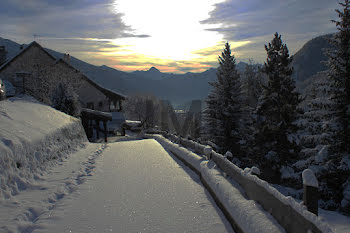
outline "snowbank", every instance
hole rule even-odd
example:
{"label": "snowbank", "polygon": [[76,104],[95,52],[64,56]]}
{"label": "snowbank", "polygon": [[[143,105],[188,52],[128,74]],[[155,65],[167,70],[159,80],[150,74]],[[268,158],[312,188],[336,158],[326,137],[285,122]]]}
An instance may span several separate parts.
{"label": "snowbank", "polygon": [[56,163],[56,161],[74,151],[85,142],[87,141],[84,131],[79,120],[38,102],[33,97],[24,96],[22,97],[14,97],[0,102],[0,195],[0,199],[7,198],[17,194],[20,191],[31,187],[33,179],[38,179],[42,171]]}
{"label": "snowbank", "polygon": [[285,232],[285,231],[270,214],[262,210],[259,204],[252,200],[248,200],[245,198],[240,190],[241,188],[237,183],[231,180],[231,182],[221,174],[223,173],[218,169],[213,161],[205,162],[201,163],[201,173],[202,177],[210,188],[214,191],[217,197],[226,208],[235,221],[239,226],[243,232],[256,233],[265,233]]}
{"label": "snowbank", "polygon": [[[313,232],[319,232],[330,233],[332,231],[328,224],[321,218],[306,210],[306,207],[298,203],[291,197],[286,197],[268,183],[249,172],[245,172],[235,165],[227,160],[224,156],[213,151],[210,156],[224,175],[228,175],[242,186],[249,198],[258,202],[278,220],[280,224],[285,225],[289,232],[298,232],[301,228],[312,229]],[[186,161],[193,167],[197,169],[203,159],[197,159],[201,157],[178,145],[170,142],[170,141],[159,135],[153,135],[152,137],[156,139],[167,149],[175,153]],[[219,197],[229,192],[223,190],[214,189],[215,194]],[[233,201],[224,200],[223,202],[227,210],[234,207],[225,205]],[[205,178],[203,168],[202,166],[201,169],[196,171],[198,172]],[[255,232],[255,226],[251,230],[251,232]],[[216,187],[220,186],[218,182],[215,186]],[[198,158],[192,156],[193,153]],[[197,144],[195,148],[199,148]],[[266,222],[264,220],[259,222]]]}
{"label": "snowbank", "polygon": [[267,213],[254,201],[246,199],[241,192],[239,185],[233,185],[234,182],[228,180],[222,172],[218,170],[213,162],[208,163],[207,159],[187,150],[187,149],[169,141],[162,136],[158,135],[152,135],[163,147],[176,155],[197,173],[201,176],[202,181],[206,183],[225,209],[229,214],[230,218],[235,222],[231,224],[238,226],[243,232],[262,233],[285,232],[283,228]]}

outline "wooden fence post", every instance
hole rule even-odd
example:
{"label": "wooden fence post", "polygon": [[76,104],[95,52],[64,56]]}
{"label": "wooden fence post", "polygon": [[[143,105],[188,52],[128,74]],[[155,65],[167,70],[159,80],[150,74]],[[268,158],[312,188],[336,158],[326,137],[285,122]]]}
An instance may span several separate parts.
{"label": "wooden fence post", "polygon": [[316,215],[318,215],[318,201],[319,197],[318,188],[318,183],[317,179],[311,169],[305,169],[302,174],[303,184],[303,202],[305,206],[306,206],[308,210]]}
{"label": "wooden fence post", "polygon": [[211,155],[213,150],[210,146],[206,146],[204,149],[204,153],[208,160],[210,160],[212,156]]}
{"label": "wooden fence post", "polygon": [[104,130],[105,141],[107,144],[108,132],[107,127],[107,123],[105,119],[103,122]]}

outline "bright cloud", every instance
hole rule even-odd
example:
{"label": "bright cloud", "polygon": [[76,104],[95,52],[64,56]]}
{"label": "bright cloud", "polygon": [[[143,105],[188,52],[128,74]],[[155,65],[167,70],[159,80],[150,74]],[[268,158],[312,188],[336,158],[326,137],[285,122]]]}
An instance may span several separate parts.
{"label": "bright cloud", "polygon": [[198,58],[198,54],[193,53],[193,51],[214,46],[220,41],[222,41],[222,35],[216,32],[205,30],[209,27],[215,27],[215,25],[204,25],[199,22],[209,17],[209,12],[214,9],[213,5],[223,0],[179,0],[175,1],[157,0],[142,1],[128,0],[117,0],[114,4],[115,11],[124,14],[122,18],[126,25],[130,25],[138,34],[146,34],[151,36],[148,38],[133,38],[117,39],[115,44],[128,45],[132,45],[131,52],[136,52],[149,56],[153,56],[158,58],[178,60],[188,60]]}

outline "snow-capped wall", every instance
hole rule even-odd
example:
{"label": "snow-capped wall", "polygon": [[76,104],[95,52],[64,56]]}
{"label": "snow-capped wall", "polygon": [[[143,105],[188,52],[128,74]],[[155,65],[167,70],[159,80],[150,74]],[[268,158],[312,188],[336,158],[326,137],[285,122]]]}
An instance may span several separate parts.
{"label": "snow-capped wall", "polygon": [[[305,206],[301,205],[292,198],[285,196],[279,192],[267,182],[248,172],[245,172],[241,169],[229,161],[222,155],[213,151],[210,156],[215,163],[215,166],[226,175],[226,174],[241,186],[248,197],[258,203],[267,211],[289,232],[315,232],[330,233],[332,231],[328,224],[320,218],[307,210]],[[164,147],[176,153],[192,167],[196,169],[198,174],[199,172],[202,177],[209,173],[203,169],[208,166],[202,166],[201,170],[197,170],[201,163],[203,164],[204,157],[199,156],[192,152],[183,148],[179,145],[173,143],[159,135],[153,135]],[[192,141],[179,138],[173,135],[163,134],[176,142],[180,142],[182,145],[190,146],[190,149],[199,154],[204,154],[204,146]],[[233,204],[232,200],[228,201],[231,197],[230,192],[222,193],[223,191],[216,188],[220,186],[218,183],[212,182],[212,186],[217,197],[222,197],[222,202],[228,205]],[[239,225],[244,224],[244,219],[239,220],[233,216],[234,221],[238,221]],[[254,229],[260,229],[256,224],[254,227],[246,232],[255,232]],[[265,218],[263,225],[265,225],[268,221]],[[227,210],[234,207],[226,206]],[[210,179],[206,178],[209,182],[210,185]]]}
{"label": "snow-capped wall", "polygon": [[57,162],[57,160],[67,155],[81,146],[87,141],[84,130],[79,120],[38,102],[33,97],[24,96],[22,97],[14,97],[0,102],[0,198],[8,198],[13,195],[15,195],[21,190],[29,188],[33,183],[33,179],[39,178],[41,172],[50,166]]}

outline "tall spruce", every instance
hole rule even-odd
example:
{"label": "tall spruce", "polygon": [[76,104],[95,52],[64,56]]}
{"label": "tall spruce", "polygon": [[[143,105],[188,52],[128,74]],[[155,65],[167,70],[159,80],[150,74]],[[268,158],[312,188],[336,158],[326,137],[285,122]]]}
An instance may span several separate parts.
{"label": "tall spruce", "polygon": [[292,60],[287,47],[281,40],[281,36],[276,33],[270,44],[264,46],[267,53],[267,60],[263,68],[263,73],[265,73],[268,79],[267,85],[264,88],[263,94],[259,100],[256,111],[257,117],[255,139],[255,148],[257,156],[256,161],[263,172],[263,178],[271,182],[280,182],[280,169],[296,159],[298,151],[298,147],[292,138],[297,129],[295,122],[298,116],[298,105],[301,100],[299,93],[296,92],[295,81],[291,78],[292,70],[290,64]]}
{"label": "tall spruce", "polygon": [[329,81],[327,77],[325,72],[319,72],[316,79],[313,84],[309,94],[303,102],[306,103],[303,115],[299,122],[300,132],[299,131],[302,146],[304,147],[303,152],[305,158],[309,158],[317,155],[321,150],[324,155],[326,151],[323,149],[326,147],[328,148],[331,143],[332,145],[332,137],[335,132],[332,121],[333,115],[332,117],[333,112],[328,110],[332,107],[332,102],[329,97],[330,86]]}
{"label": "tall spruce", "polygon": [[301,152],[301,160],[294,164],[294,167],[299,175],[304,169],[311,168],[314,172],[319,182],[320,204],[320,208],[331,209],[337,209],[340,205],[342,198],[342,185],[345,181],[340,182],[341,179],[346,177],[337,169],[336,161],[330,149],[334,142],[334,137],[338,131],[334,120],[334,104],[329,94],[332,89],[329,78],[327,76],[327,72],[320,72],[313,77],[317,79],[312,83],[312,87],[308,94],[309,94],[305,100],[305,112],[299,122],[300,128],[299,134],[300,136],[302,149]]}
{"label": "tall spruce", "polygon": [[350,139],[350,4],[349,0],[345,0],[345,3],[339,3],[342,8],[341,10],[336,9],[339,19],[338,21],[332,20],[338,30],[330,41],[334,48],[329,49],[326,53],[329,59],[327,63],[328,67],[327,75],[331,84],[330,92],[329,92],[333,105],[330,109],[333,113],[333,118],[336,129],[336,133],[334,134],[330,150],[331,158],[327,163],[328,169],[328,173],[324,177],[329,187],[336,194],[331,198],[345,212],[350,213]]}
{"label": "tall spruce", "polygon": [[231,151],[234,155],[239,156],[240,152],[240,135],[239,133],[241,125],[241,91],[240,76],[236,69],[236,62],[234,56],[232,55],[229,43],[227,42],[221,56],[219,56],[219,65],[217,73],[217,79],[215,82],[211,82],[212,89],[206,101],[207,106],[204,112],[204,117],[206,128],[207,138],[216,144],[221,152]]}
{"label": "tall spruce", "polygon": [[262,81],[263,79],[258,65],[254,64],[253,60],[249,58],[249,62],[246,66],[243,74],[242,89],[243,92],[245,97],[245,101],[247,105],[253,108],[255,108],[259,98],[262,92]]}
{"label": "tall spruce", "polygon": [[245,156],[240,159],[240,163],[235,162],[237,166],[246,167],[250,167],[254,164],[251,160],[251,156],[255,153],[252,146],[254,143],[254,120],[256,115],[255,110],[259,99],[262,93],[263,77],[259,65],[253,63],[253,59],[249,59],[249,62],[246,66],[244,72],[242,76],[242,91],[244,102],[243,100],[242,113],[242,128],[240,134],[242,139],[240,144],[241,146],[241,150],[244,151]]}
{"label": "tall spruce", "polygon": [[345,3],[338,3],[343,7],[343,11],[336,10],[340,19],[338,21],[332,20],[336,25],[338,31],[330,41],[334,47],[327,52],[329,59],[327,63],[328,67],[328,76],[331,82],[332,87],[330,91],[331,97],[334,103],[334,111],[338,128],[332,148],[333,153],[337,154],[337,156],[342,156],[344,153],[348,155],[350,154],[350,84],[350,1],[345,0]]}

